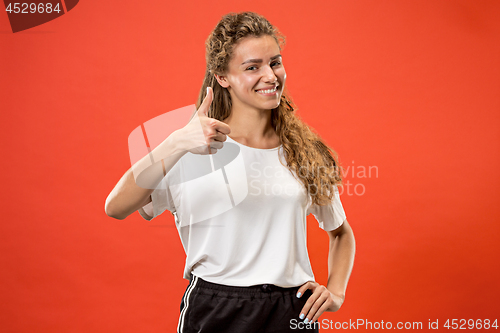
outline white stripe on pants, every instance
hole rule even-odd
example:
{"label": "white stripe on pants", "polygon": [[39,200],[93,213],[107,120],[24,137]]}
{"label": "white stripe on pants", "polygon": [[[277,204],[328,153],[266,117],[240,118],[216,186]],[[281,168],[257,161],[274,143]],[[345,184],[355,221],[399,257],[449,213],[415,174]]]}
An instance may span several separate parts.
{"label": "white stripe on pants", "polygon": [[189,305],[189,297],[196,284],[198,280],[198,277],[193,275],[193,280],[191,284],[185,294],[184,299],[184,306],[181,312],[178,325],[177,330],[178,333],[182,333],[183,332],[184,324],[184,318]]}

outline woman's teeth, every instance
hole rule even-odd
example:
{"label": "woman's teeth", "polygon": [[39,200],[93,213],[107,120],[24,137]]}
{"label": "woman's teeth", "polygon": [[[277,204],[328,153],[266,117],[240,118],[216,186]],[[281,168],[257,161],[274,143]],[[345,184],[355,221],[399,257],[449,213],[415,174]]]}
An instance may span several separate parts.
{"label": "woman's teeth", "polygon": [[264,90],[258,90],[258,92],[266,94],[269,93],[275,92],[277,89],[277,87],[273,87],[275,88]]}

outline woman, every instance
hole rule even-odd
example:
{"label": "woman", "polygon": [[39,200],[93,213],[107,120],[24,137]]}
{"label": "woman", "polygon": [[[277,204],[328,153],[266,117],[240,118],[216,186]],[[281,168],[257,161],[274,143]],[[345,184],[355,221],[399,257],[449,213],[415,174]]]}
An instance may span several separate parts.
{"label": "woman", "polygon": [[[106,213],[121,220],[136,210],[148,220],[167,210],[172,211],[187,256],[184,277],[191,280],[182,299],[178,332],[288,332],[297,329],[318,332],[317,320],[324,311],[337,311],[343,303],[347,284],[353,263],[355,249],[353,233],[345,217],[337,188],[341,178],[335,154],[303,123],[294,115],[291,103],[285,92],[286,75],[280,52],[284,39],[266,19],[253,12],[225,15],[206,41],[207,69],[194,116],[186,126],[171,134],[147,156],[136,163],[121,179],[106,200]],[[306,248],[305,221],[308,213],[313,213],[330,238],[329,274],[327,287],[315,283]],[[206,157],[210,157],[210,170],[199,171],[208,166]],[[149,167],[151,159],[158,162]],[[197,176],[189,175],[190,170]]]}

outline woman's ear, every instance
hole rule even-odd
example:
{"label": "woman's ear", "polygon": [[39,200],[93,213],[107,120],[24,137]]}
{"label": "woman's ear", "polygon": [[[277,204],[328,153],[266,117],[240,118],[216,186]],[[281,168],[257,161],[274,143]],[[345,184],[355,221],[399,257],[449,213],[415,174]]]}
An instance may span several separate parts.
{"label": "woman's ear", "polygon": [[217,81],[223,88],[228,88],[229,86],[229,84],[227,80],[227,77],[222,75],[214,74]]}

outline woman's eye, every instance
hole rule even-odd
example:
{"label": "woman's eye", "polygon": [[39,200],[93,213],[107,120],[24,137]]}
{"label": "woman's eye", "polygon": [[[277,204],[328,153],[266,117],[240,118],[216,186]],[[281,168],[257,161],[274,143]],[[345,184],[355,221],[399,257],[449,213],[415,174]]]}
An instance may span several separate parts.
{"label": "woman's eye", "polygon": [[[281,61],[278,61],[271,63],[271,67],[277,66],[281,65]],[[250,66],[245,69],[248,70],[252,71],[257,69],[257,66]]]}

